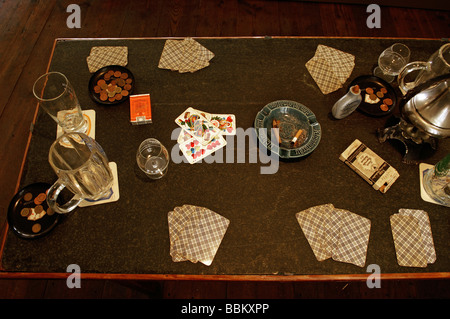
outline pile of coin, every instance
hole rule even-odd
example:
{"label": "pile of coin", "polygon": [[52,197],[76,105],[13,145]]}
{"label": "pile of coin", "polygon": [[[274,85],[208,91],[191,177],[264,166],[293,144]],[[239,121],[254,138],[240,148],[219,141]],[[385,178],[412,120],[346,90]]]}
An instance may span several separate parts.
{"label": "pile of coin", "polygon": [[94,93],[98,94],[101,101],[106,101],[113,102],[122,100],[124,97],[128,96],[133,85],[132,80],[126,72],[116,71],[110,70],[103,74],[102,78],[99,79],[94,87]]}
{"label": "pile of coin", "polygon": [[[46,211],[43,205],[47,205],[44,203],[46,200],[46,193],[40,193],[33,199],[33,193],[26,193],[23,198],[24,201],[22,206],[26,206],[21,209],[20,214],[22,217],[26,218],[31,221],[36,221],[42,218],[46,214],[50,216],[54,213],[52,209],[48,207]],[[37,234],[41,230],[41,226],[38,222],[32,225],[32,231]]]}
{"label": "pile of coin", "polygon": [[[364,90],[369,94],[369,98],[373,101],[376,101],[378,97],[381,100],[385,95],[388,92],[386,88],[382,87],[379,91],[375,92],[372,88],[369,87]],[[382,100],[382,104],[380,104],[380,109],[383,111],[388,111],[390,107],[393,103],[392,99],[388,98],[385,98]]]}

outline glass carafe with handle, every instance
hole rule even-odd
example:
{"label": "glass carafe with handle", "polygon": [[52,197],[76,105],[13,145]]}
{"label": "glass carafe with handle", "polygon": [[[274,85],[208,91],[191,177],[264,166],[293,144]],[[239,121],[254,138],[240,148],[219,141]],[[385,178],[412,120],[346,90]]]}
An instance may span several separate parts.
{"label": "glass carafe with handle", "polygon": [[[409,63],[404,66],[398,75],[398,82],[400,90],[405,94],[413,88],[430,80],[439,76],[450,73],[450,42],[440,47],[436,52],[432,54],[427,62],[419,61]],[[412,81],[407,81],[413,73],[417,74]]]}
{"label": "glass carafe with handle", "polygon": [[[49,152],[49,163],[59,178],[50,188],[47,195],[47,201],[49,205],[55,212],[62,213],[67,213],[75,209],[84,199],[93,200],[98,200],[110,195],[113,182],[113,175],[106,155],[100,145],[93,139],[83,133],[66,133],[57,139],[52,145]],[[73,198],[61,205],[58,202],[58,196],[65,187],[74,194]]]}

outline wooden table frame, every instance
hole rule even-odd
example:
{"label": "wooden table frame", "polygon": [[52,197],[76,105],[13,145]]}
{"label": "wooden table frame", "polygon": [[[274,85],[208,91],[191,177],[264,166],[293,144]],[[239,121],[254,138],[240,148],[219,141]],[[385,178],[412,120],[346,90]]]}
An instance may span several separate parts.
{"label": "wooden table frame", "polygon": [[[104,280],[167,280],[185,280],[214,281],[260,281],[277,282],[340,281],[366,281],[372,273],[368,272],[367,274],[349,274],[327,275],[219,275],[202,275],[180,274],[127,274],[105,273],[80,273],[81,279]],[[0,279],[66,279],[72,274],[71,272],[65,273],[15,272],[6,271],[2,266],[1,261],[9,227],[7,222],[6,225],[0,234],[1,241],[0,252]],[[379,280],[417,280],[450,279],[450,272],[429,272],[427,273],[380,273]],[[57,38],[54,43],[46,70],[49,70],[55,48],[57,42],[63,40],[120,40],[125,38]],[[26,150],[22,159],[21,169],[16,184],[16,193],[19,189],[22,175],[32,135],[32,130],[30,130],[27,143]],[[320,37],[272,36],[271,38],[359,38],[361,37]],[[31,127],[35,124],[39,108],[37,103]],[[167,38],[147,37],[145,38],[127,38],[125,39],[165,39]],[[265,38],[260,36],[256,37],[228,37],[231,38]],[[208,39],[222,39],[225,37],[204,37]],[[422,40],[440,40],[432,38],[425,38]],[[180,39],[177,37],[171,37],[166,39]],[[390,39],[388,38],[371,38],[374,39]]]}

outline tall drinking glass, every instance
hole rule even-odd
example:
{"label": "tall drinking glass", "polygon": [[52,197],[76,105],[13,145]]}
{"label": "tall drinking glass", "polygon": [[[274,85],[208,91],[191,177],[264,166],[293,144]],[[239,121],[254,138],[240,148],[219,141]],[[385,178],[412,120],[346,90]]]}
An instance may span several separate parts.
{"label": "tall drinking glass", "polygon": [[66,133],[73,132],[77,132],[86,133],[88,126],[88,122],[84,119],[81,108],[73,88],[65,75],[59,72],[50,72],[39,77],[33,85],[33,93],[39,102],[40,106],[47,112]]}

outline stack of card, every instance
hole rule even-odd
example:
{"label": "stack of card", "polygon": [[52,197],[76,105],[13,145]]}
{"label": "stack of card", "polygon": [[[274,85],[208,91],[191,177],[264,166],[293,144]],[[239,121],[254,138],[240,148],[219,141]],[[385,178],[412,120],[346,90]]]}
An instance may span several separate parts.
{"label": "stack of card", "polygon": [[190,164],[192,164],[199,161],[225,146],[227,142],[222,135],[232,135],[236,134],[236,120],[234,115],[230,114],[212,114],[189,107],[174,121],[182,128],[177,141],[180,149]]}
{"label": "stack of card", "polygon": [[214,53],[209,50],[193,39],[191,38],[187,38],[183,40],[166,40],[159,62],[158,67],[164,69],[168,69],[182,73],[190,72],[194,72],[206,67],[209,66],[209,61],[214,57]]}
{"label": "stack of card", "polygon": [[426,267],[427,265],[435,262],[436,256],[430,223],[427,212],[422,210],[404,209],[400,209],[398,213],[390,216],[390,223],[397,257],[397,261],[400,266],[413,267]]}
{"label": "stack of card", "polygon": [[351,54],[339,50],[334,48],[323,45],[318,45],[314,57],[309,60],[305,65],[307,69],[324,95],[335,91],[343,86],[343,85],[351,74],[355,65],[355,57]]}
{"label": "stack of card", "polygon": [[126,66],[128,61],[128,48],[125,46],[99,46],[97,47],[92,47],[90,53],[90,54],[87,58],[87,64],[90,72],[93,73],[103,67],[111,65],[115,65]]}
{"label": "stack of card", "polygon": [[325,204],[309,208],[296,214],[296,218],[317,260],[322,261],[331,258],[336,261],[350,263],[363,268],[365,264],[371,225],[370,220],[349,211],[335,208],[332,204]]}
{"label": "stack of card", "polygon": [[395,169],[359,140],[356,138],[338,158],[342,161],[367,182],[375,189],[383,193],[386,193],[397,179],[398,179],[399,175],[398,171]]}
{"label": "stack of card", "polygon": [[208,266],[212,263],[218,249],[229,225],[229,220],[226,218],[206,208],[190,205],[184,205],[181,207],[176,207],[168,213],[168,220],[170,243],[170,254],[174,262],[179,262],[188,260],[194,263],[200,262]]}

